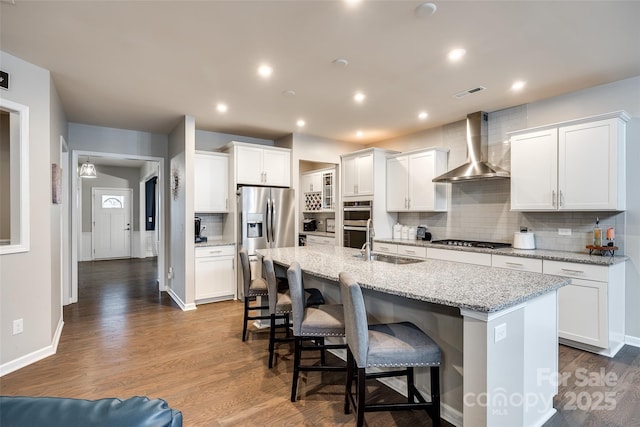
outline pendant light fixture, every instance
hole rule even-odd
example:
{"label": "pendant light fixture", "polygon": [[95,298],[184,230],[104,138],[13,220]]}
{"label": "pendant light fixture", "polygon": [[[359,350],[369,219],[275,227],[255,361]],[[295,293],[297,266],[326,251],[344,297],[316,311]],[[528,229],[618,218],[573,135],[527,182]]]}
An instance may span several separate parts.
{"label": "pendant light fixture", "polygon": [[90,163],[90,158],[88,158],[86,163],[82,164],[80,169],[79,176],[81,178],[97,178],[97,176],[96,169],[94,164]]}

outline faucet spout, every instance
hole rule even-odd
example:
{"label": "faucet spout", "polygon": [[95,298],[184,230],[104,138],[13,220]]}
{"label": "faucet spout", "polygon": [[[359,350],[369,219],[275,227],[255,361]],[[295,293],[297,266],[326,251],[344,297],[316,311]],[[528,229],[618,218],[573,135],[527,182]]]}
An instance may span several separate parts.
{"label": "faucet spout", "polygon": [[371,253],[372,245],[373,232],[372,227],[372,221],[369,217],[366,224],[366,241],[363,245],[361,250],[365,251],[364,252],[364,256],[367,261],[371,261],[372,259]]}

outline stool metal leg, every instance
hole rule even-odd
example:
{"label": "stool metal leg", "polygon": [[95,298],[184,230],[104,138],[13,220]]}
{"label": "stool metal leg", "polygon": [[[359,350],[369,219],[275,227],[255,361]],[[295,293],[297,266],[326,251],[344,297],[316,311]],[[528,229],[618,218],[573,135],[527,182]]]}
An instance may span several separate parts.
{"label": "stool metal leg", "polygon": [[366,391],[366,372],[365,368],[361,368],[357,367],[357,402],[356,406],[357,414],[357,427],[362,427],[364,422],[365,407]]}
{"label": "stool metal leg", "polygon": [[244,301],[244,315],[243,326],[242,341],[244,342],[246,339],[247,326],[249,309],[248,304],[249,306],[249,301],[248,297],[245,296]]}
{"label": "stool metal leg", "polygon": [[407,382],[407,391],[408,403],[414,403],[414,391],[415,387],[414,382],[414,371],[413,367],[409,367],[406,369],[407,375],[406,374]]}
{"label": "stool metal leg", "polygon": [[350,413],[351,401],[350,403],[352,387],[354,376],[354,359],[351,351],[347,348],[347,372],[346,376],[345,393],[344,411],[345,415]]}
{"label": "stool metal leg", "polygon": [[297,388],[301,358],[301,345],[302,345],[300,337],[294,337],[294,366],[292,383],[291,400],[293,402],[295,402],[297,397]]}

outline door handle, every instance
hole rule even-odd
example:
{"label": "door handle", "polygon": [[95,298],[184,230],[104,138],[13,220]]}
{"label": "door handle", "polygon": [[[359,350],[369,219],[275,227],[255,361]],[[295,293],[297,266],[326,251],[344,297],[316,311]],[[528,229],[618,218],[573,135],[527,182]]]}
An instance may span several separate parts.
{"label": "door handle", "polygon": [[266,206],[265,211],[266,209],[266,235],[267,243],[271,242],[270,241],[269,233],[270,215],[270,210],[269,199],[267,199]]}
{"label": "door handle", "polygon": [[270,217],[271,222],[270,226],[271,232],[271,240],[273,244],[275,242],[274,231],[274,202],[272,198],[271,201],[271,219]]}

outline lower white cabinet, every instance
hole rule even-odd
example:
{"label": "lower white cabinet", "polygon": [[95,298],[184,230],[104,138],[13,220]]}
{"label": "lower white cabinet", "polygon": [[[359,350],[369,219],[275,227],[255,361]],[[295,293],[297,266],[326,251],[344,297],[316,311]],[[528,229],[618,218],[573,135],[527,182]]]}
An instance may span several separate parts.
{"label": "lower white cabinet", "polygon": [[374,242],[373,245],[372,250],[376,252],[392,254],[397,254],[398,252],[398,245],[396,244],[383,243],[379,242]]}
{"label": "lower white cabinet", "polygon": [[195,299],[197,303],[202,303],[234,299],[236,290],[234,265],[235,255],[235,248],[232,244],[227,246],[220,246],[198,247],[195,250]]}
{"label": "lower white cabinet", "polygon": [[476,252],[468,252],[456,250],[451,250],[435,248],[427,248],[427,257],[430,259],[434,259],[459,262],[478,265],[491,266],[491,254]]}
{"label": "lower white cabinet", "polygon": [[500,255],[491,255],[492,263],[493,267],[539,273],[542,273],[542,259],[519,257]]}
{"label": "lower white cabinet", "polygon": [[307,246],[322,245],[335,246],[335,237],[324,236],[308,235],[307,236]]}
{"label": "lower white cabinet", "polygon": [[561,343],[607,356],[613,357],[624,344],[625,312],[625,263],[620,263],[608,266],[600,266],[575,263],[543,260],[543,273],[572,278],[572,283],[558,290],[558,332]]}

